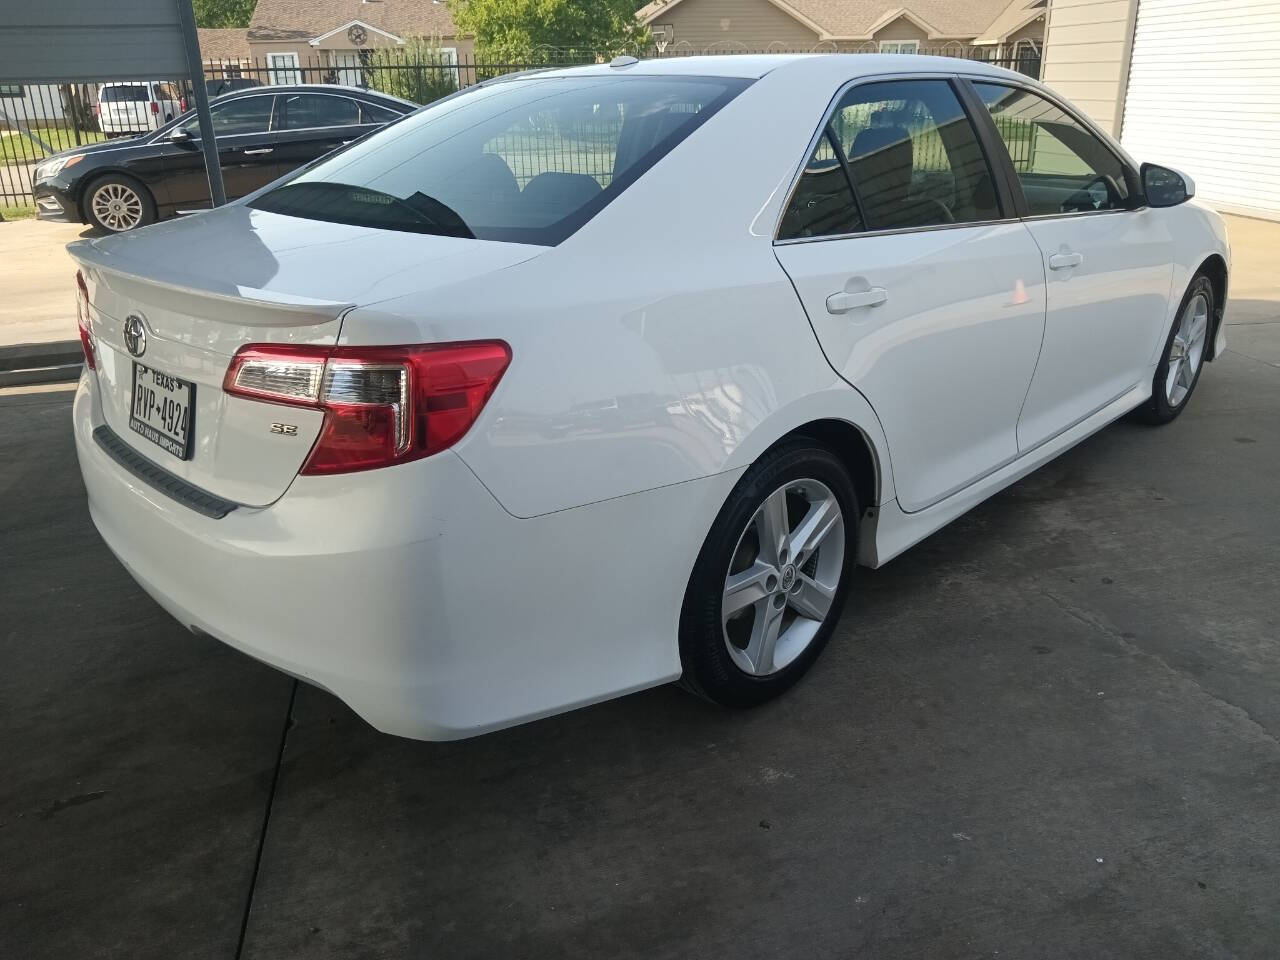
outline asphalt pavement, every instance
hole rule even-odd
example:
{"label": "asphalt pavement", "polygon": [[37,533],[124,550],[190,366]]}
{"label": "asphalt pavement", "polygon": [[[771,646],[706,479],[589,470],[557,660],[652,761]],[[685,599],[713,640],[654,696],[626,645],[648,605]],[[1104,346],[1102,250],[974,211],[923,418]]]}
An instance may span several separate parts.
{"label": "asphalt pavement", "polygon": [[646,958],[1273,958],[1280,952],[1280,375],[1280,320],[1273,303],[1245,298],[1233,306],[1232,351],[1207,368],[1187,413],[1165,429],[1119,421],[878,571],[861,571],[839,632],[807,680],[780,701],[747,713],[726,712],[666,687],[470,741],[425,745],[377,734],[334,698],[179,627],[130,580],[93,531],[76,467],[66,390],[0,394],[0,957],[41,958]]}

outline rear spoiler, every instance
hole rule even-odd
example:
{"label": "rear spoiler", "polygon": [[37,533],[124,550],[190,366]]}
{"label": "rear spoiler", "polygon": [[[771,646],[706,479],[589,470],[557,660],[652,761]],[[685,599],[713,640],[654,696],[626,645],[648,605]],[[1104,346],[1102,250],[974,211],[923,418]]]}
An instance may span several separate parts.
{"label": "rear spoiler", "polygon": [[307,326],[318,325],[339,319],[355,303],[321,300],[275,291],[224,283],[208,278],[193,278],[170,271],[164,280],[147,277],[147,267],[116,254],[105,253],[87,239],[68,244],[66,251],[94,284],[100,283],[124,298],[148,303],[165,310],[243,326]]}

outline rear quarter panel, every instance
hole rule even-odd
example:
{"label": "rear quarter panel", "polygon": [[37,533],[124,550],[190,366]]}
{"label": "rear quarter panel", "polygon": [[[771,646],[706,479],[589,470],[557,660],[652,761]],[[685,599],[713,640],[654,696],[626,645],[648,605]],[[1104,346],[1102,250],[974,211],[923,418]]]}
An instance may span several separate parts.
{"label": "rear quarter panel", "polygon": [[[864,431],[887,469],[884,440],[870,406],[827,364],[792,286],[772,252],[773,223],[812,134],[844,75],[829,62],[817,74],[766,76],[733,101],[574,235],[542,257],[481,278],[357,309],[345,321],[340,342],[352,344],[503,338],[512,346],[513,362],[475,427],[456,449],[510,514],[530,517],[745,467],[787,431],[817,418],[845,419]],[[880,496],[892,498],[892,479],[883,477]]]}

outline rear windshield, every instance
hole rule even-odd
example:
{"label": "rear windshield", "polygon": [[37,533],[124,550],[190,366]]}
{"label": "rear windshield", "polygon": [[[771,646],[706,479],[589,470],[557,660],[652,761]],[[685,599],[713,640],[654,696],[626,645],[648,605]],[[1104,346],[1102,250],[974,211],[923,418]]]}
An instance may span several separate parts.
{"label": "rear windshield", "polygon": [[251,202],[252,207],[292,216],[411,232],[554,245],[571,234],[750,83],[737,78],[580,76],[523,78],[480,88],[442,102],[360,142]]}
{"label": "rear windshield", "polygon": [[100,96],[100,101],[105,102],[138,101],[146,101],[151,98],[145,85],[117,85],[104,87]]}

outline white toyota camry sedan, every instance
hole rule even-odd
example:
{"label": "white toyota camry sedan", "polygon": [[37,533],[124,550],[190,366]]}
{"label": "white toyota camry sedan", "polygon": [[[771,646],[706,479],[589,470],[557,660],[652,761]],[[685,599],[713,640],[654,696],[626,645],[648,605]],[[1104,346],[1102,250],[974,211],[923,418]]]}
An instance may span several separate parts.
{"label": "white toyota camry sedan", "polygon": [[181,623],[336,694],[379,730],[429,740],[469,736],[674,680],[721,705],[756,705],[788,689],[817,659],[847,601],[857,628],[856,565],[877,566],[1123,414],[1167,424],[1187,406],[1205,363],[1222,352],[1229,251],[1221,218],[1192,202],[1188,176],[1134,160],[1069,104],[1026,76],[961,60],[876,55],[637,60],[504,78],[443,100],[229,206],[120,236],[72,243],[86,365],[74,404],[74,431],[92,516],[105,541],[143,587]]}

